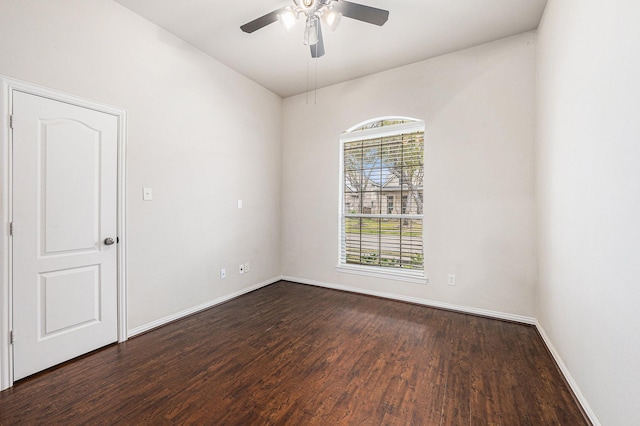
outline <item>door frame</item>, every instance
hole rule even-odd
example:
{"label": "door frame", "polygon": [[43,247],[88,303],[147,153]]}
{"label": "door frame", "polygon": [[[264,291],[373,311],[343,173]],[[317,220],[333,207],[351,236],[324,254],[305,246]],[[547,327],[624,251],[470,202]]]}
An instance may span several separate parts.
{"label": "door frame", "polygon": [[0,222],[2,226],[0,233],[0,391],[13,386],[13,350],[10,337],[13,327],[12,312],[13,308],[12,293],[13,280],[12,271],[12,239],[10,235],[10,223],[13,219],[12,212],[13,189],[12,184],[12,134],[10,126],[10,113],[12,109],[13,93],[17,91],[31,94],[113,115],[118,118],[117,173],[117,235],[119,239],[117,246],[118,342],[122,342],[128,339],[127,325],[126,256],[126,210],[125,205],[126,173],[126,126],[127,112],[123,109],[95,102],[65,93],[9,78],[0,75]]}

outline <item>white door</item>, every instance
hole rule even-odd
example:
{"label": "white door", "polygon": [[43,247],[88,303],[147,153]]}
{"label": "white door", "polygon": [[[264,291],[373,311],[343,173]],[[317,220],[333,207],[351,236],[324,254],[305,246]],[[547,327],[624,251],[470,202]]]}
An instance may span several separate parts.
{"label": "white door", "polygon": [[13,95],[13,283],[14,381],[100,347],[117,341],[117,247],[105,239],[116,239],[118,118],[113,115],[34,95],[16,91]]}

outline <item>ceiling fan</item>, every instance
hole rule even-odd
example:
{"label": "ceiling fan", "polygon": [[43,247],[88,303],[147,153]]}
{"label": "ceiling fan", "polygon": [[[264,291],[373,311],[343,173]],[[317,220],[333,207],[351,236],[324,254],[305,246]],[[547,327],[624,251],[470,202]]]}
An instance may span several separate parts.
{"label": "ceiling fan", "polygon": [[304,44],[310,46],[312,58],[319,58],[325,54],[320,20],[324,21],[331,29],[335,30],[342,16],[381,26],[388,20],[389,11],[343,0],[293,0],[294,5],[280,8],[241,26],[242,32],[251,33],[272,23],[278,21],[288,30],[293,26],[300,15],[304,15],[306,22],[304,37]]}

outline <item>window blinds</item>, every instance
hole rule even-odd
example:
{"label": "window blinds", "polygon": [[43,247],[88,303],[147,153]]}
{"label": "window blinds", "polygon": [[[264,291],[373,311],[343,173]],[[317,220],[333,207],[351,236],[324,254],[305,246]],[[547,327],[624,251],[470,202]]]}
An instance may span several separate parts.
{"label": "window blinds", "polygon": [[424,137],[423,131],[378,138],[345,142],[343,146],[343,201],[341,219],[341,263],[418,270],[423,270],[423,217]]}

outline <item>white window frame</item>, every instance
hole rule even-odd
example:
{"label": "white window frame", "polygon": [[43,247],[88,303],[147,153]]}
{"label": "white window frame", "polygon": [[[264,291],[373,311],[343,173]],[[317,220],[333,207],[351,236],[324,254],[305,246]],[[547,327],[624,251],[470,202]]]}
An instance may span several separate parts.
{"label": "white window frame", "polygon": [[[424,266],[422,270],[415,270],[383,267],[368,265],[355,265],[343,263],[341,254],[345,242],[343,219],[349,214],[344,214],[344,143],[378,138],[425,131],[425,121],[407,117],[380,117],[357,124],[343,133],[340,138],[339,163],[339,179],[338,246],[338,258],[336,268],[337,272],[387,279],[420,284],[427,284],[427,278]],[[411,122],[396,125],[360,130],[356,130],[368,124],[384,120],[407,120]],[[423,219],[423,259],[424,257],[424,214],[420,215],[402,215],[408,218]],[[382,214],[378,215],[371,215],[372,218],[398,218],[398,215],[391,215]]]}

